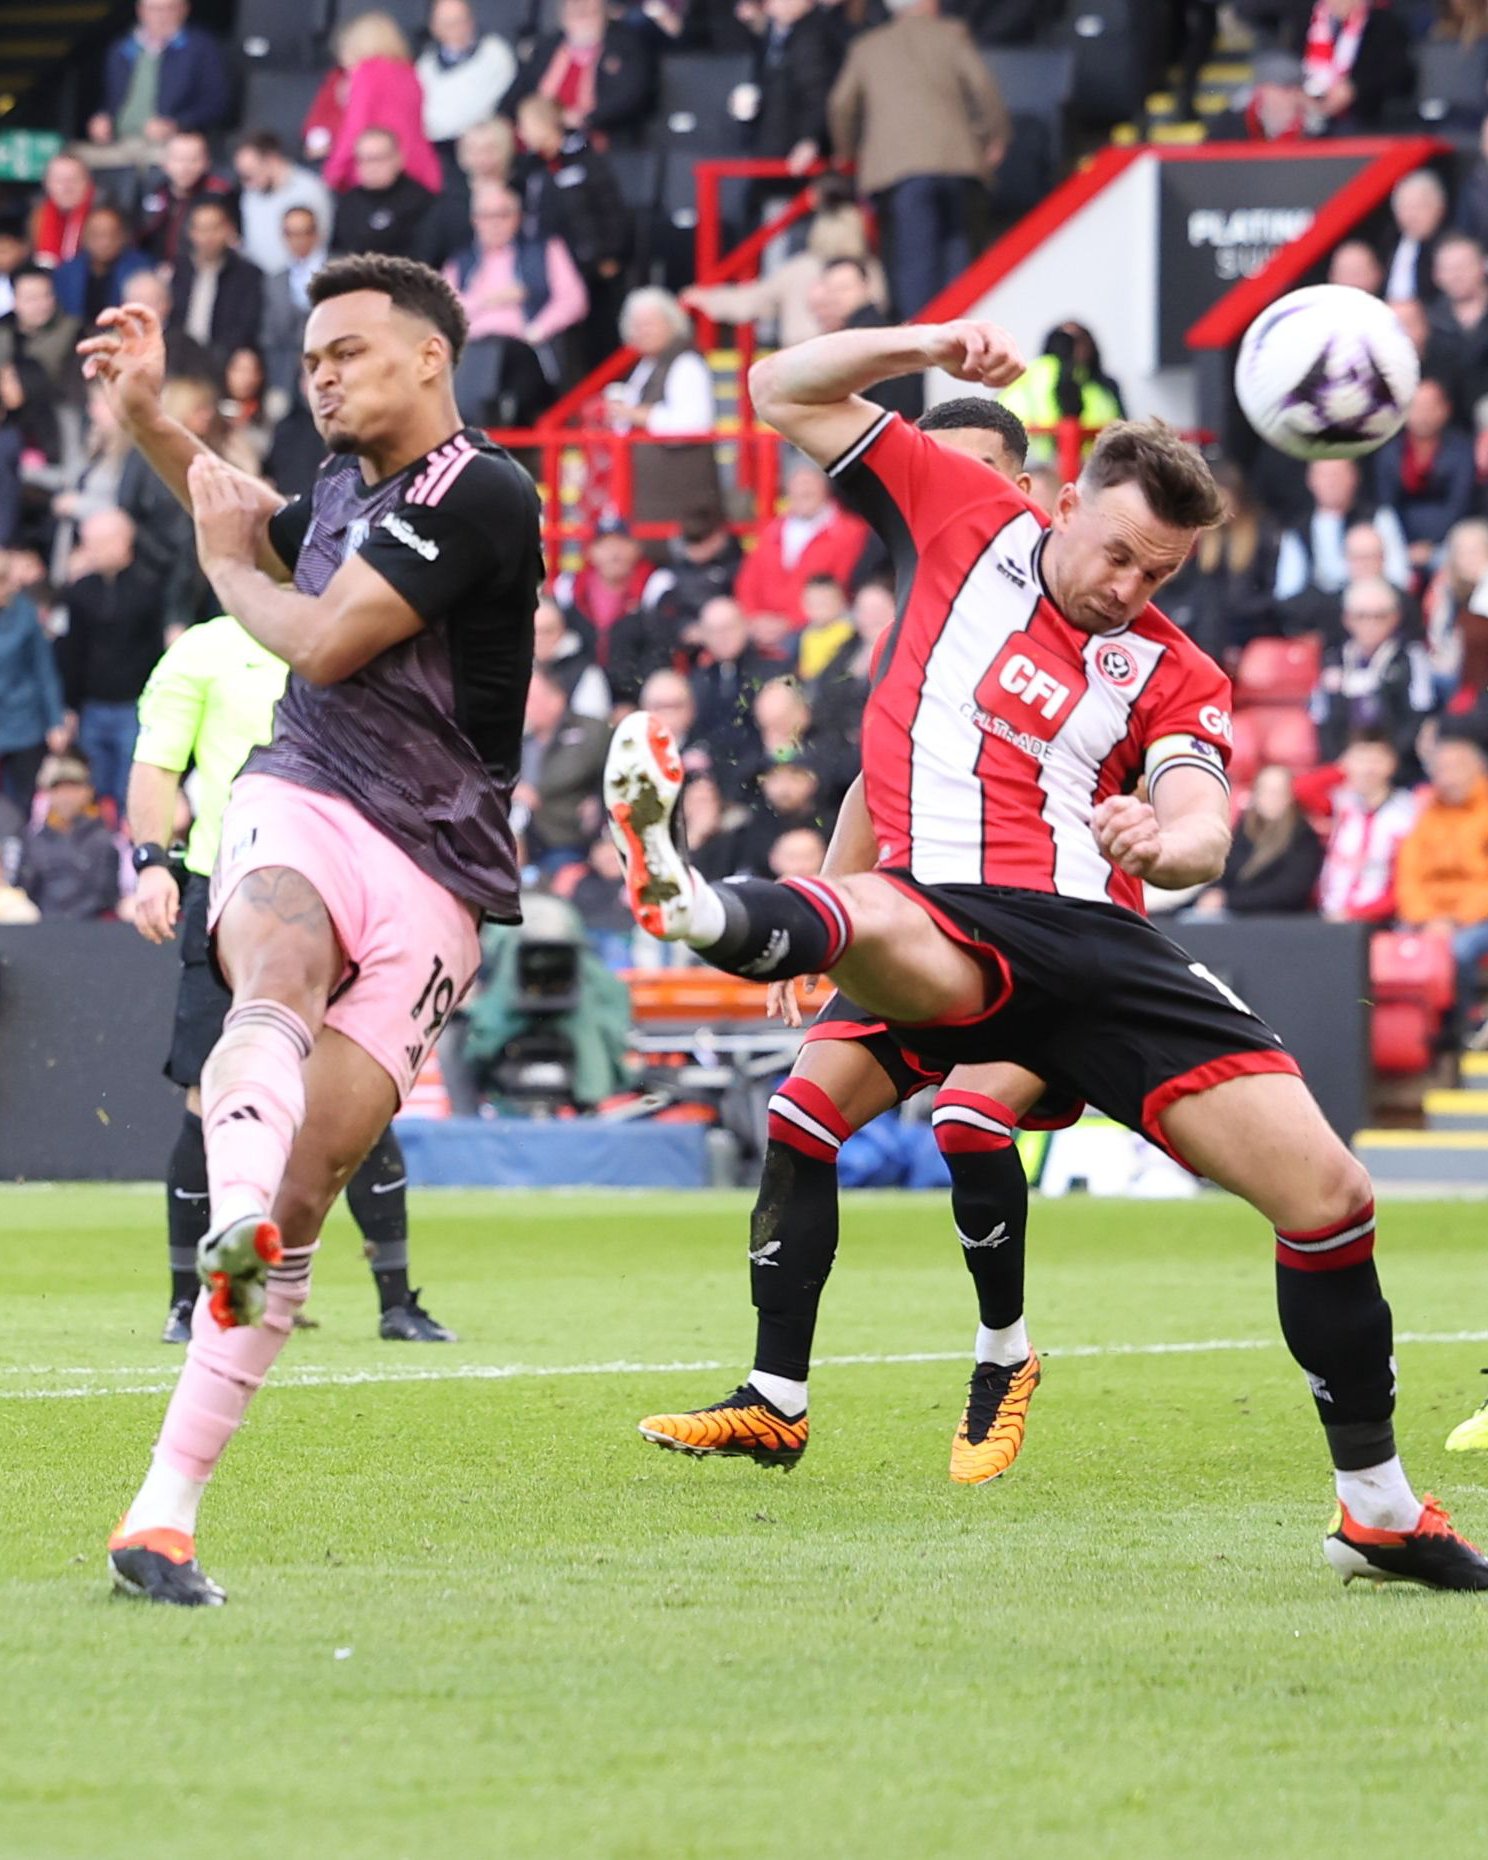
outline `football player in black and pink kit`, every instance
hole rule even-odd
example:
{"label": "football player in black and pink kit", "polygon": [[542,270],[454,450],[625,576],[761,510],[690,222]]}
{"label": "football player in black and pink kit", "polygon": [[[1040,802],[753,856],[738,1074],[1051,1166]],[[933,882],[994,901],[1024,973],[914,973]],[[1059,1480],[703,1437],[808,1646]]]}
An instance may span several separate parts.
{"label": "football player in black and pink kit", "polygon": [[1337,1503],[1323,1554],[1342,1576],[1488,1590],[1488,1561],[1410,1487],[1395,1448],[1392,1324],[1374,1264],[1374,1207],[1369,1176],[1329,1126],[1280,1040],[1232,991],[1141,915],[1143,883],[1178,889],[1217,878],[1229,846],[1229,682],[1151,602],[1224,507],[1205,460],[1157,420],[1108,427],[1047,518],[998,473],[874,406],[862,392],[897,375],[933,368],[988,388],[1016,380],[1023,363],[1007,333],[988,324],[958,324],[837,332],[780,352],[753,370],[749,387],[761,416],[830,471],[842,495],[873,523],[894,558],[899,608],[864,712],[863,794],[880,853],[875,871],[820,879],[710,885],[689,867],[671,830],[683,771],[665,726],[638,712],[615,733],[605,790],[637,922],[657,936],[686,942],[717,968],[767,982],[824,972],[923,1066],[1009,1061],[1144,1133],[1189,1167],[1249,1201],[1273,1228],[1282,1334],[1309,1381],[1333,1463]]}

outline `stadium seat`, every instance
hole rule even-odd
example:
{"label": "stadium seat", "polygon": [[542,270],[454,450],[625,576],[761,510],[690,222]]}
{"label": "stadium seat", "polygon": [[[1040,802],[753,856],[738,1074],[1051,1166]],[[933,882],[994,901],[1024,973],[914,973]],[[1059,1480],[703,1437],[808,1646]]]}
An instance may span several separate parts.
{"label": "stadium seat", "polygon": [[[238,11],[238,39],[246,58],[284,70],[317,66],[322,70],[329,61],[326,47],[332,25],[332,0],[244,0]],[[246,120],[257,127],[257,119],[250,117]]]}
{"label": "stadium seat", "polygon": [[1322,649],[1319,635],[1309,634],[1293,638],[1262,637],[1251,640],[1243,649],[1235,682],[1236,706],[1305,704],[1316,686],[1321,668]]}
{"label": "stadium seat", "polygon": [[1375,1072],[1397,1076],[1417,1074],[1428,1070],[1432,1062],[1435,1017],[1419,1003],[1402,1001],[1376,1004],[1371,1018],[1371,1056]]}
{"label": "stadium seat", "polygon": [[1073,59],[1072,108],[1081,124],[1106,127],[1135,119],[1142,111],[1147,87],[1144,10],[1137,0],[1078,0],[1061,32]]}
{"label": "stadium seat", "polygon": [[1379,932],[1370,941],[1370,980],[1377,1002],[1414,1002],[1440,1015],[1451,1009],[1455,999],[1455,965],[1450,942],[1444,937],[1411,931]]}
{"label": "stadium seat", "polygon": [[1052,171],[1062,168],[1064,155],[1064,122],[1074,88],[1075,54],[1068,46],[982,48],[982,56],[1014,117],[1015,138],[1018,118],[1031,118],[1045,125]]}
{"label": "stadium seat", "polygon": [[1264,738],[1264,761],[1281,765],[1295,774],[1315,767],[1320,759],[1316,726],[1307,712],[1299,708],[1287,707],[1268,710]]}
{"label": "stadium seat", "polygon": [[1229,774],[1234,794],[1248,789],[1263,761],[1263,743],[1259,713],[1237,712],[1233,719],[1234,737]]}
{"label": "stadium seat", "polygon": [[244,76],[242,121],[254,128],[271,130],[279,136],[292,157],[298,158],[301,150],[304,119],[319,89],[323,73],[316,69],[293,70],[272,68],[256,62],[249,65]]}
{"label": "stadium seat", "polygon": [[1469,45],[1447,40],[1438,42],[1427,40],[1415,47],[1417,80],[1415,98],[1416,114],[1421,122],[1434,126],[1477,128],[1488,105],[1488,40]]}
{"label": "stadium seat", "polygon": [[[678,149],[664,158],[653,248],[653,271],[660,269],[668,289],[680,290],[693,280],[697,220],[695,170],[698,153]],[[723,221],[722,246],[725,251],[742,236],[745,228],[744,203],[750,182],[728,178],[718,190]]]}
{"label": "stadium seat", "polygon": [[752,80],[752,60],[746,55],[689,53],[669,55],[661,64],[656,110],[646,130],[647,146],[694,160],[709,157],[741,156],[747,153],[749,129],[729,112],[729,99],[736,86]]}

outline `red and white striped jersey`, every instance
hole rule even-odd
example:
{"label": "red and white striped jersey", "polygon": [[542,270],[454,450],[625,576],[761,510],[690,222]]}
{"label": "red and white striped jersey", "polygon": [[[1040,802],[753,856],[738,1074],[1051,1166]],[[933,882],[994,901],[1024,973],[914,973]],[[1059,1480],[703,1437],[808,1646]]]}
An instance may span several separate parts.
{"label": "red and white striped jersey", "polygon": [[1400,847],[1421,812],[1419,796],[1403,789],[1394,791],[1377,809],[1369,810],[1350,792],[1342,789],[1333,795],[1334,823],[1319,881],[1319,903],[1324,915],[1356,921],[1388,921],[1395,913],[1395,870]]}
{"label": "red and white striped jersey", "polygon": [[1119,632],[1091,636],[1070,625],[1053,606],[1039,572],[1047,521],[1010,483],[986,464],[942,446],[895,415],[885,415],[831,469],[840,493],[872,523],[890,550],[897,576],[898,617],[885,637],[863,721],[864,795],[879,843],[880,864],[905,868],[921,883],[1005,885],[1142,909],[1142,882],[1115,869],[1100,853],[1091,832],[1095,806],[1145,773],[1151,789],[1175,766],[1199,766],[1223,784],[1230,753],[1230,683],[1219,668],[1153,606]]}

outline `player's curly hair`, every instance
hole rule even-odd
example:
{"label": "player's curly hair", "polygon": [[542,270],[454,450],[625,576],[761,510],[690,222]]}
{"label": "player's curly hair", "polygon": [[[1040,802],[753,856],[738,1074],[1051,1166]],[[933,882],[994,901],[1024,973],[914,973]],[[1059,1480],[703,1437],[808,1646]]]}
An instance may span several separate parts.
{"label": "player's curly hair", "polygon": [[1135,483],[1155,516],[1163,523],[1181,529],[1210,529],[1225,520],[1226,502],[1203,456],[1163,420],[1154,417],[1141,421],[1115,421],[1102,432],[1081,474],[1081,484],[1093,492],[1125,483]]}
{"label": "player's curly hair", "polygon": [[450,282],[429,266],[408,258],[378,254],[358,254],[332,260],[313,277],[308,293],[312,306],[358,291],[370,291],[388,295],[395,307],[432,324],[450,345],[452,362],[458,363],[468,335],[468,321],[463,307]]}
{"label": "player's curly hair", "polygon": [[990,430],[1001,435],[1018,471],[1026,462],[1029,446],[1029,437],[1023,422],[1010,408],[987,396],[961,396],[938,403],[915,422],[922,431],[940,431],[979,428]]}

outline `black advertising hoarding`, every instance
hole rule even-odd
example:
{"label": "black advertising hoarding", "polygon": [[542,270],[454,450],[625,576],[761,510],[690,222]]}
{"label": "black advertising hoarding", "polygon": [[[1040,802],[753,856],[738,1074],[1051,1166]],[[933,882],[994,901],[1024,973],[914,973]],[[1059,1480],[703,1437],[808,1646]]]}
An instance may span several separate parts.
{"label": "black advertising hoarding", "polygon": [[1215,151],[1212,156],[1161,162],[1158,273],[1159,309],[1158,346],[1160,367],[1180,366],[1193,360],[1184,339],[1191,326],[1237,283],[1261,270],[1280,248],[1305,232],[1321,204],[1368,165],[1369,156],[1309,154],[1294,161]]}

